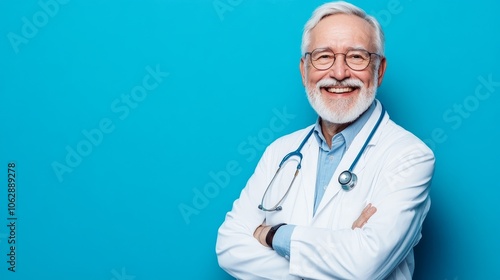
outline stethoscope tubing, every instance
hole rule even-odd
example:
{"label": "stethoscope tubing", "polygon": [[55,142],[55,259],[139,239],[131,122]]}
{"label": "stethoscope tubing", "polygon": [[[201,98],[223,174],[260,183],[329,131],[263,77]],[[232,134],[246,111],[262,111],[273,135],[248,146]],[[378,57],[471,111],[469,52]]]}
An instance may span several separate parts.
{"label": "stethoscope tubing", "polygon": [[[301,168],[301,164],[303,157],[301,151],[304,146],[307,142],[314,131],[314,126],[308,133],[302,141],[296,150],[289,153],[284,156],[279,165],[277,170],[266,189],[262,197],[261,202],[258,207],[260,210],[269,212],[276,211],[281,211],[282,207],[281,205],[288,195],[295,180]],[[283,164],[292,156],[296,156],[300,158],[293,178],[286,192],[282,198],[271,208],[266,208],[263,206],[265,197],[269,190],[271,186],[274,182],[277,176],[280,172]],[[376,132],[382,121],[386,113],[384,106],[380,102],[381,106],[381,113],[377,121],[371,131],[362,147],[351,165],[348,170],[343,171],[339,176],[338,180],[344,190],[348,191],[352,189],[355,185],[357,181],[357,176],[353,172],[354,169],[369,143]],[[346,175],[347,173],[349,180],[345,182],[342,182],[341,177]]]}

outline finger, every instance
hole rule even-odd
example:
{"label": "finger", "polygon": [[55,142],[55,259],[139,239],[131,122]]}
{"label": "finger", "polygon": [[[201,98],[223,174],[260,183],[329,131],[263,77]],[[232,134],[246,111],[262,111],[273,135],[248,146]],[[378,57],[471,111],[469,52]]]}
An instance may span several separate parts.
{"label": "finger", "polygon": [[362,212],[360,216],[361,219],[365,219],[364,220],[366,223],[368,220],[377,210],[374,206],[373,207],[371,203],[369,204],[368,204]]}
{"label": "finger", "polygon": [[352,229],[359,228],[363,228],[361,227],[365,224],[363,222],[359,217],[353,224],[351,228]]}
{"label": "finger", "polygon": [[377,211],[376,207],[372,206],[371,202],[370,204],[369,204],[365,207],[359,217],[354,222],[352,226],[352,229],[357,228],[362,228],[367,222],[372,215]]}

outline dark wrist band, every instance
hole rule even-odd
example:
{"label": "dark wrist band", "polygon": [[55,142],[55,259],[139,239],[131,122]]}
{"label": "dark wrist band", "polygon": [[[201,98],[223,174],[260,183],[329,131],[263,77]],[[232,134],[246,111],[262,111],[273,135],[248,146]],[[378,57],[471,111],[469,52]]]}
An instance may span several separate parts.
{"label": "dark wrist band", "polygon": [[272,242],[275,234],[276,232],[281,226],[286,225],[286,223],[281,223],[271,227],[271,228],[267,234],[266,237],[266,242],[269,247],[273,248],[272,246]]}

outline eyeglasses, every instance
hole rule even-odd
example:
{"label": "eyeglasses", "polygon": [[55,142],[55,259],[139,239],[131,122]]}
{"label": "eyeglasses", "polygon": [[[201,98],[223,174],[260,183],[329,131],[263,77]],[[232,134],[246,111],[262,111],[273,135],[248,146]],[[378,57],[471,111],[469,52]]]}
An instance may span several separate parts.
{"label": "eyeglasses", "polygon": [[316,49],[311,52],[306,52],[304,57],[309,55],[311,64],[318,70],[326,70],[332,67],[336,60],[336,56],[341,54],[344,55],[344,61],[349,68],[356,71],[361,71],[367,68],[371,61],[371,56],[374,55],[380,57],[382,56],[376,53],[372,53],[362,49],[356,49],[350,50],[345,53],[335,53],[331,50],[327,48],[322,48],[320,49]]}

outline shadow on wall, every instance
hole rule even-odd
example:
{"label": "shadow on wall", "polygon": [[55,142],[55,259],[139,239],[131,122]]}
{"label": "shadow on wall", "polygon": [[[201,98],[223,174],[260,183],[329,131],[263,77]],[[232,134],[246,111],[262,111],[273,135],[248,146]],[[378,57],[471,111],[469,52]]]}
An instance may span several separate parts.
{"label": "shadow on wall", "polygon": [[[415,265],[414,280],[431,280],[435,279],[442,280],[455,280],[458,272],[453,267],[452,263],[454,258],[453,247],[457,247],[460,242],[456,238],[454,225],[449,222],[450,209],[444,209],[443,203],[439,203],[437,198],[432,196],[432,190],[431,191],[431,197],[432,201],[430,210],[424,222],[422,233],[422,238],[414,249],[415,255]],[[443,189],[444,183],[433,181],[431,189]]]}

